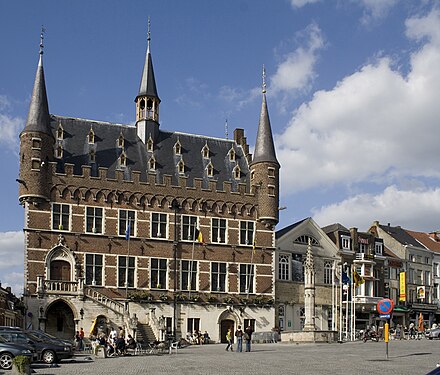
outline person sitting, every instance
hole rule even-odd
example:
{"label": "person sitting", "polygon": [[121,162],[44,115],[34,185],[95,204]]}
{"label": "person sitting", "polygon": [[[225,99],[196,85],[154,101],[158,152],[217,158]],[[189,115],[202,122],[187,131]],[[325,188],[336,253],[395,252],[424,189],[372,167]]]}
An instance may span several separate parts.
{"label": "person sitting", "polygon": [[133,337],[129,334],[128,336],[126,348],[129,349],[136,349],[136,342]]}
{"label": "person sitting", "polygon": [[116,353],[119,355],[124,355],[126,351],[126,346],[124,338],[120,337],[118,337],[115,342]]}

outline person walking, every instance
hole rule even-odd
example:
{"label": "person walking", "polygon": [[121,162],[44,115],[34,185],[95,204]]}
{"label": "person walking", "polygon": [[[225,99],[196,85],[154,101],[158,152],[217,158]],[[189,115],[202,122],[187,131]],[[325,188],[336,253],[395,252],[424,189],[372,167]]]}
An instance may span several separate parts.
{"label": "person walking", "polygon": [[232,342],[232,334],[231,329],[228,329],[228,331],[226,335],[226,339],[228,344],[225,350],[228,351],[229,348],[232,352],[233,351]]}
{"label": "person walking", "polygon": [[235,333],[235,337],[237,337],[237,347],[236,352],[242,352],[242,346],[243,336],[243,332],[241,328],[241,325],[238,325],[238,328]]}
{"label": "person walking", "polygon": [[79,333],[79,349],[80,351],[84,350],[84,338],[85,334],[83,328],[84,327],[81,327]]}
{"label": "person walking", "polygon": [[251,339],[253,332],[253,330],[251,326],[249,324],[249,326],[245,328],[245,332],[244,334],[246,345],[246,352],[250,352],[251,350]]}

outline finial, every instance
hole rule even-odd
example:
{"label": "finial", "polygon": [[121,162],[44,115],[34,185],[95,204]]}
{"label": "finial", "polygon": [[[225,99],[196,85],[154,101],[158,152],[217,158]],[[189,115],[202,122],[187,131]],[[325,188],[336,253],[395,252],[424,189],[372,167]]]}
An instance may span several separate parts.
{"label": "finial", "polygon": [[42,55],[43,53],[44,43],[43,45],[44,35],[45,31],[46,31],[43,25],[42,25],[41,29],[40,38],[40,49],[39,54]]}
{"label": "finial", "polygon": [[262,80],[263,78],[262,87],[262,93],[266,93],[266,73],[264,64],[263,63]]}
{"label": "finial", "polygon": [[229,120],[225,119],[225,131],[226,141],[228,138],[228,121]]}
{"label": "finial", "polygon": [[151,24],[150,20],[150,16],[148,16],[148,24],[147,41],[147,48],[149,53],[150,47],[150,39],[151,41],[150,32]]}

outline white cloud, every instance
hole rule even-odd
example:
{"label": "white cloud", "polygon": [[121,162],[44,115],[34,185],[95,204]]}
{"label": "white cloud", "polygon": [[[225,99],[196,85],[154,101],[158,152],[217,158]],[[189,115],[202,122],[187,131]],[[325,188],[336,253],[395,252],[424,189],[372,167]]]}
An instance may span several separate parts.
{"label": "white cloud", "polygon": [[292,7],[296,8],[300,8],[308,4],[312,4],[317,2],[321,0],[290,0]]}
{"label": "white cloud", "polygon": [[24,254],[24,236],[22,231],[11,232],[0,232],[0,280],[2,284],[2,287],[10,286],[15,295],[20,295],[23,291],[23,276]]}
{"label": "white cloud", "polygon": [[407,21],[407,36],[419,39],[424,38],[425,44],[410,56],[411,69],[406,77],[394,69],[392,61],[385,57],[372,64],[365,65],[358,71],[340,81],[331,91],[316,91],[311,101],[300,106],[283,134],[276,137],[279,159],[282,166],[281,174],[283,190],[286,194],[314,187],[324,187],[337,184],[348,185],[358,182],[413,176],[422,176],[440,178],[440,170],[438,162],[438,120],[440,116],[438,97],[440,90],[440,50],[438,34],[439,12],[434,10],[426,17]]}
{"label": "white cloud", "polygon": [[316,76],[315,67],[318,57],[318,53],[324,46],[324,41],[321,30],[317,24],[311,24],[299,34],[306,39],[305,46],[298,47],[295,51],[287,53],[283,58],[283,61],[278,65],[276,73],[271,77],[271,81],[270,91],[277,92],[291,93],[297,90],[303,90],[308,88],[310,84]]}
{"label": "white cloud", "polygon": [[[340,202],[336,203],[313,210],[313,218],[319,225],[323,226],[337,222],[347,226],[355,226],[362,230],[367,230],[374,220],[378,220],[382,224],[400,225],[404,228],[423,231],[431,231],[440,229],[440,224],[438,219],[440,216],[440,188],[420,188],[413,190],[404,190],[400,189],[395,186],[389,186],[381,193],[377,195],[369,194],[360,194],[346,199]],[[437,223],[437,227],[432,227],[433,223]]]}
{"label": "white cloud", "polygon": [[19,144],[19,140],[18,136],[20,131],[24,125],[24,120],[21,118],[12,116],[8,113],[11,108],[11,104],[8,98],[4,95],[0,95],[0,135],[1,133],[0,142],[0,146],[8,149],[18,154]]}
{"label": "white cloud", "polygon": [[364,8],[363,17],[361,18],[361,22],[366,25],[376,20],[381,20],[385,18],[393,7],[397,4],[399,0],[357,0]]}

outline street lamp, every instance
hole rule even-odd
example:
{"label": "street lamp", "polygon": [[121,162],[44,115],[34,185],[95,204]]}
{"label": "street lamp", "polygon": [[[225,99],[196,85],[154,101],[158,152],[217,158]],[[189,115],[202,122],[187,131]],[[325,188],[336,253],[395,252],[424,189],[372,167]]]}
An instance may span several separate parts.
{"label": "street lamp", "polygon": [[178,241],[177,218],[177,214],[180,207],[178,201],[175,199],[172,200],[171,206],[174,211],[174,239],[173,243],[174,263],[174,270],[173,268],[174,276],[174,286],[173,307],[173,336],[175,341],[177,338],[177,253]]}

